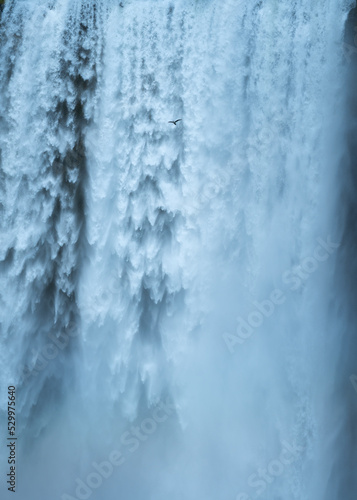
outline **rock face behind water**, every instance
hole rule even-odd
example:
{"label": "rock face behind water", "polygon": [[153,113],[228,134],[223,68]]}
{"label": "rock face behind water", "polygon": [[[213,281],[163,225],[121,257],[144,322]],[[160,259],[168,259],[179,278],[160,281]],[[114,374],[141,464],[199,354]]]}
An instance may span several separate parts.
{"label": "rock face behind water", "polygon": [[353,8],[350,12],[347,19],[345,29],[345,44],[356,50],[356,55],[357,53],[357,8]]}

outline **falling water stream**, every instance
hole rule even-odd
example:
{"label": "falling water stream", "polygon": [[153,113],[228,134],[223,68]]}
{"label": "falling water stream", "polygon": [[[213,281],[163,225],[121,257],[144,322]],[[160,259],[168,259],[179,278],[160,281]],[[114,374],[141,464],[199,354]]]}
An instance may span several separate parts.
{"label": "falling water stream", "polygon": [[[357,489],[354,477],[357,397],[350,375],[357,374],[354,299],[356,291],[355,226],[356,181],[354,159],[357,108],[353,94],[356,70],[344,50],[345,23],[353,2],[345,0],[287,1],[261,0],[6,0],[0,16],[0,305],[1,421],[6,422],[8,385],[16,386],[17,475],[16,496],[21,500],[122,500],[355,500]],[[6,428],[0,438],[1,471],[7,472]],[[1,472],[1,498],[14,498],[8,490]],[[122,463],[108,466],[114,450],[122,455]]]}

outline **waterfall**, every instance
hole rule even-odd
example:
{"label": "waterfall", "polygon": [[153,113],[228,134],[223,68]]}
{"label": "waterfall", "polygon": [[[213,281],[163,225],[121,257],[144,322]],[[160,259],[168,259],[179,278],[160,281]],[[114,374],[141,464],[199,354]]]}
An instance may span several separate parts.
{"label": "waterfall", "polygon": [[[0,418],[6,423],[8,386],[16,386],[16,493],[21,500],[119,499],[328,500],[356,498],[354,431],[357,409],[357,380],[354,299],[355,295],[356,187],[355,160],[356,99],[354,95],[356,68],[355,18],[352,2],[243,0],[5,0],[0,9],[0,308]],[[1,434],[1,470],[8,473],[6,429]],[[1,494],[11,498],[4,480]]]}

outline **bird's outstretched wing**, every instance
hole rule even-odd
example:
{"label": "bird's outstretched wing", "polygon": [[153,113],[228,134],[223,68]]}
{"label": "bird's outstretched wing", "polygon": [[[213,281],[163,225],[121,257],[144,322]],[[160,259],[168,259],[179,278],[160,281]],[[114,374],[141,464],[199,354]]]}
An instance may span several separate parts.
{"label": "bird's outstretched wing", "polygon": [[182,119],[178,119],[176,120],[175,121],[175,122],[182,121]]}
{"label": "bird's outstretched wing", "polygon": [[180,119],[176,119],[178,120],[170,121],[167,123],[171,123],[175,125],[176,127],[177,122],[182,120]]}

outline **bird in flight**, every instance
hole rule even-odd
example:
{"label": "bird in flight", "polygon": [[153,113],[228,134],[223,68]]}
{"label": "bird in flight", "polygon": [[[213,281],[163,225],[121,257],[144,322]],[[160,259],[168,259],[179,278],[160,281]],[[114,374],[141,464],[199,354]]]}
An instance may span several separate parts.
{"label": "bird in flight", "polygon": [[175,125],[175,127],[178,121],[182,121],[182,119],[176,119],[178,120],[170,121],[167,123],[171,123]]}

